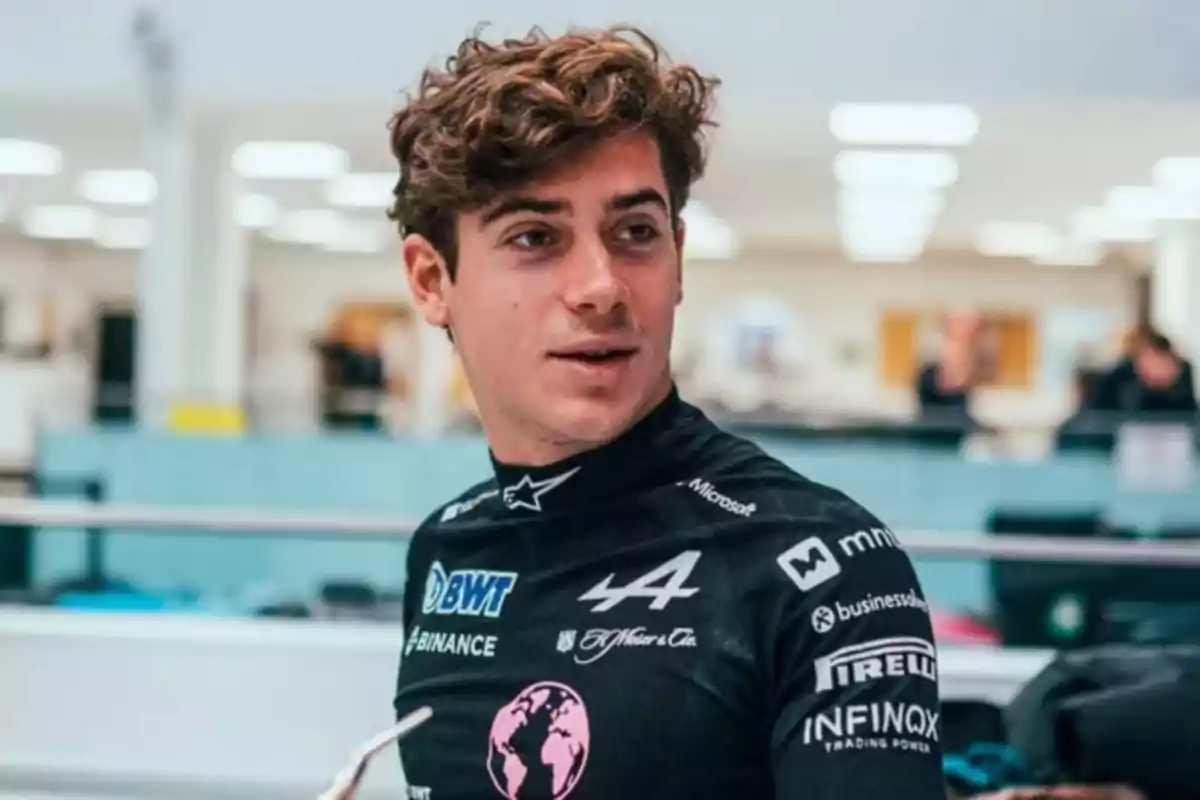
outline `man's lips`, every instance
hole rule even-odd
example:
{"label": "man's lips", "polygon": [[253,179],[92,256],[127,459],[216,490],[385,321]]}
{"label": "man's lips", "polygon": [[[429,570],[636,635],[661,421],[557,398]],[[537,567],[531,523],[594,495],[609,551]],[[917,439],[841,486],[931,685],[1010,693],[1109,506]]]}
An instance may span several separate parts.
{"label": "man's lips", "polygon": [[580,361],[591,363],[602,363],[614,361],[631,357],[638,352],[638,348],[628,345],[589,345],[562,349],[549,352],[549,356],[556,359]]}

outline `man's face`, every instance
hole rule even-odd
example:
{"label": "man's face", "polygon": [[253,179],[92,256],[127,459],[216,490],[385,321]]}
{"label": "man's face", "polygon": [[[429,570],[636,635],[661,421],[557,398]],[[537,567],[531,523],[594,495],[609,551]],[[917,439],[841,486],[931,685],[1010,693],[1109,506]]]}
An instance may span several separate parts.
{"label": "man's face", "polygon": [[1167,389],[1173,386],[1178,378],[1180,370],[1180,363],[1173,353],[1157,350],[1149,346],[1143,345],[1138,351],[1134,360],[1135,369],[1141,382],[1150,388],[1159,389]]}
{"label": "man's face", "polygon": [[958,342],[964,345],[973,345],[981,336],[984,326],[984,318],[980,313],[969,311],[952,313],[946,320],[945,338]]}
{"label": "man's face", "polygon": [[524,459],[530,438],[560,446],[590,447],[614,439],[668,392],[670,378],[668,359],[676,306],[681,299],[682,228],[674,230],[657,144],[647,134],[627,133],[604,140],[564,166],[501,197],[484,209],[459,215],[457,230],[459,256],[455,281],[440,280],[433,292],[422,293],[421,280],[406,242],[410,281],[428,322],[450,326],[494,449],[502,459],[506,449]]}

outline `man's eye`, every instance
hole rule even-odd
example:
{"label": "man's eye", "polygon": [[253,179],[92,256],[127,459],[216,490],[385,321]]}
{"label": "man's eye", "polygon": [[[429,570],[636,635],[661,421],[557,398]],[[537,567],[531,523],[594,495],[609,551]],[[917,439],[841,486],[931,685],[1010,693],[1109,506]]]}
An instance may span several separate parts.
{"label": "man's eye", "polygon": [[510,239],[510,243],[520,248],[527,249],[538,249],[551,246],[555,243],[556,238],[552,231],[545,229],[532,229],[520,233]]}
{"label": "man's eye", "polygon": [[657,228],[652,225],[644,223],[635,223],[626,226],[620,230],[619,235],[621,239],[635,243],[648,243],[657,239],[660,235]]}

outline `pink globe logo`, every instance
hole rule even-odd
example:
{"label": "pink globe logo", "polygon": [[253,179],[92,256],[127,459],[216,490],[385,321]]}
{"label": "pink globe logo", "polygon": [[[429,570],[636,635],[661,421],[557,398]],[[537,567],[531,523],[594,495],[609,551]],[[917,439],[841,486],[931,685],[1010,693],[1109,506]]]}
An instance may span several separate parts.
{"label": "pink globe logo", "polygon": [[510,800],[535,797],[561,800],[570,794],[582,776],[590,749],[590,728],[585,704],[577,692],[564,684],[553,682],[539,682],[528,686],[496,714],[490,731],[487,767],[493,783],[501,795]]}

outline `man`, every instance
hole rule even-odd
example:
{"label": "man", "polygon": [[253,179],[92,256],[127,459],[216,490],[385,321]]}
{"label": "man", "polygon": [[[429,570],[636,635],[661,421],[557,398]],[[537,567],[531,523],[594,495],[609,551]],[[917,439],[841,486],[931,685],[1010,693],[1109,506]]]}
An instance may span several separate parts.
{"label": "man", "polygon": [[969,434],[979,429],[970,412],[971,394],[987,371],[986,359],[982,357],[985,322],[983,315],[975,311],[957,311],[950,314],[945,321],[936,359],[922,368],[917,375],[917,397],[920,415],[915,441],[921,445],[942,445],[958,448]]}
{"label": "man", "polygon": [[651,40],[635,32],[611,30],[549,38],[539,33],[497,45],[469,38],[441,70],[426,71],[417,94],[392,120],[392,147],[401,167],[395,205],[408,283],[418,311],[452,338],[475,398],[496,474],[430,515],[411,541],[404,606],[405,637],[394,704],[398,716],[428,706],[433,717],[403,745],[402,759],[412,798],[765,798],[931,800],[943,797],[935,655],[926,605],[909,561],[889,529],[842,494],[802,478],[745,440],[726,434],[676,395],[668,362],[676,306],[682,300],[683,207],[704,166],[703,133],[710,125],[714,82],[687,66],[669,65]]}
{"label": "man", "polygon": [[1156,415],[1181,415],[1187,417],[1198,412],[1192,366],[1177,353],[1170,339],[1154,329],[1145,329],[1136,333],[1129,358],[1122,360],[1100,383],[1090,400],[1090,407],[1102,411],[1118,412],[1126,415],[1152,418]]}

